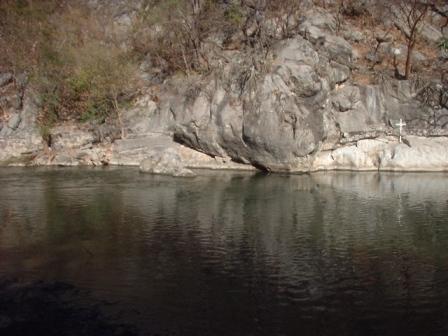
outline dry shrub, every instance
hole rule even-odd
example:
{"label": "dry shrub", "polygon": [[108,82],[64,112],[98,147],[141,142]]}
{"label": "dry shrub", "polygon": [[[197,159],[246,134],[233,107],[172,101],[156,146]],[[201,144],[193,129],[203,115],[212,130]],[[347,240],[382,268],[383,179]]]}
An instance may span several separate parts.
{"label": "dry shrub", "polygon": [[120,104],[126,101],[133,88],[136,65],[128,52],[120,47],[111,36],[106,35],[106,26],[86,8],[74,1],[67,2],[58,0],[22,1],[5,0],[0,3],[1,38],[0,45],[5,52],[0,55],[0,63],[4,69],[12,71],[16,74],[26,72],[29,76],[31,84],[38,94],[42,109],[40,119],[42,123],[48,125],[61,120],[73,119],[78,120],[94,118],[102,119],[119,111]]}
{"label": "dry shrub", "polygon": [[209,58],[207,46],[210,37],[219,35],[224,39],[239,30],[244,21],[245,14],[242,6],[234,2],[227,3],[217,0],[146,0],[140,12],[134,25],[132,43],[134,50],[140,55],[150,58],[154,66],[162,68],[166,73],[183,72],[188,74],[204,72],[210,70]]}

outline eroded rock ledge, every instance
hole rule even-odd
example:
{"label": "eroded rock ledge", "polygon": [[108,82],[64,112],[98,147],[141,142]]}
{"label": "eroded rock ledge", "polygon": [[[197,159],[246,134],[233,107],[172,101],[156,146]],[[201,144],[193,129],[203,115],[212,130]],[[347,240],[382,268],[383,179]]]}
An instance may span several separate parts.
{"label": "eroded rock ledge", "polygon": [[314,157],[311,170],[371,170],[394,171],[448,171],[448,137],[440,137],[432,138],[413,136],[409,136],[403,140],[406,143],[398,143],[395,137],[359,140],[355,144],[341,147],[331,151],[324,151],[320,152]]}
{"label": "eroded rock ledge", "polygon": [[[231,158],[213,157],[173,141],[171,136],[159,134],[148,134],[144,136],[115,141],[111,144],[85,142],[79,140],[88,138],[87,134],[83,134],[79,131],[65,134],[67,139],[71,138],[70,146],[63,146],[52,149],[47,147],[39,138],[21,139],[10,139],[6,142],[0,142],[1,156],[7,159],[1,161],[2,165],[15,166],[24,166],[47,165],[53,166],[104,165],[116,165],[139,166],[142,172],[180,176],[190,176],[194,175],[191,169],[254,170],[255,166],[235,162]],[[399,143],[396,136],[385,136],[371,139],[361,139],[340,144],[338,148],[319,150],[315,153],[302,157],[297,158],[295,162],[291,163],[289,170],[273,170],[280,172],[300,173],[327,170],[382,171],[448,171],[448,137],[443,136],[437,137],[407,136],[403,138],[403,143]]]}

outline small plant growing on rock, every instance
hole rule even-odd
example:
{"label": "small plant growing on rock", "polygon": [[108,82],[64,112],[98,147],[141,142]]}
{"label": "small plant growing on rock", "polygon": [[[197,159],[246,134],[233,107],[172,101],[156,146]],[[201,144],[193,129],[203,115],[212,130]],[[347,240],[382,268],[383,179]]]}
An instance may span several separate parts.
{"label": "small plant growing on rock", "polygon": [[439,42],[438,46],[442,52],[447,53],[448,56],[448,38],[444,38]]}

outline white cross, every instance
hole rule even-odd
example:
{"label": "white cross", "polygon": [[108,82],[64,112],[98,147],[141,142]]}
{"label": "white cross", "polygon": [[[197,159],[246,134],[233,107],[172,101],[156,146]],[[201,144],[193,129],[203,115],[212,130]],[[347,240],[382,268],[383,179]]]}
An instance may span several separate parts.
{"label": "white cross", "polygon": [[397,125],[396,123],[396,126],[399,126],[399,141],[401,144],[402,140],[402,130],[403,126],[406,126],[406,123],[403,122],[401,118],[400,117],[400,121]]}

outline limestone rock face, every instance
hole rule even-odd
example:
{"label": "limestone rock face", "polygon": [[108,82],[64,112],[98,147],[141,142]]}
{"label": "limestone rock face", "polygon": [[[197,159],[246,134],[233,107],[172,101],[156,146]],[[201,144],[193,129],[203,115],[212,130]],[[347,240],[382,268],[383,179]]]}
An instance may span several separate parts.
{"label": "limestone rock face", "polygon": [[10,135],[15,132],[18,128],[22,120],[20,113],[14,113],[9,116],[9,118],[5,123],[4,127],[0,128],[0,137],[6,137]]}
{"label": "limestone rock face", "polygon": [[[175,122],[174,134],[177,139],[187,145],[210,155],[224,157],[228,156],[239,162],[250,163],[268,170],[287,171],[293,169],[297,157],[305,156],[317,149],[319,143],[324,137],[325,127],[324,123],[325,103],[329,88],[328,80],[320,77],[316,70],[320,60],[311,43],[299,36],[279,43],[272,56],[272,61],[266,72],[260,74],[251,66],[241,69],[240,64],[231,64],[223,80],[218,81],[214,80],[200,88],[192,101],[184,99],[180,105],[177,99],[167,108],[165,114],[173,114]],[[242,80],[239,87],[228,87],[225,83],[237,83]]]}
{"label": "limestone rock face", "polygon": [[317,154],[314,160],[311,170],[369,170],[392,171],[448,171],[448,137],[427,138],[425,137],[409,136],[405,138],[405,143],[400,143],[394,138],[381,138],[372,140],[368,139],[362,140],[353,145],[341,147],[332,151],[324,151]]}
{"label": "limestone rock face", "polygon": [[424,171],[448,171],[448,137],[433,138],[429,138],[410,136],[407,138],[410,145],[400,144],[396,147],[390,148],[383,152],[382,156],[381,165],[381,170],[393,170]]}
{"label": "limestone rock face", "polygon": [[146,134],[151,131],[152,127],[152,120],[154,116],[157,111],[157,105],[148,96],[144,96],[137,100],[134,107],[128,110],[124,113],[122,117],[125,130],[125,134],[128,136],[137,136]]}
{"label": "limestone rock face", "polygon": [[11,73],[1,73],[0,76],[0,87],[1,87],[7,84],[12,81],[13,77]]}
{"label": "limestone rock face", "polygon": [[140,167],[140,171],[145,173],[149,173],[167,175],[171,175],[177,177],[192,177],[196,175],[184,166],[179,155],[173,151],[166,151],[164,152],[157,152],[147,158],[141,162]]}
{"label": "limestone rock face", "polygon": [[[0,165],[26,165],[36,157],[39,152],[43,150],[45,146],[35,121],[36,108],[31,99],[27,97],[23,100],[23,106],[18,110],[11,106],[6,105],[7,118],[0,129]],[[1,99],[6,96],[2,96],[0,91],[0,105],[6,101]],[[22,105],[22,98],[20,98],[20,105]],[[7,85],[11,79],[4,84]],[[7,97],[10,96],[10,92],[8,92]],[[16,92],[12,95],[18,95]]]}
{"label": "limestone rock face", "polygon": [[342,87],[341,89],[335,91],[332,99],[332,103],[336,110],[340,112],[345,112],[354,109],[356,105],[360,100],[360,93],[359,88],[355,86],[351,86],[347,85]]}
{"label": "limestone rock face", "polygon": [[343,83],[349,79],[351,71],[349,67],[345,65],[340,64],[336,62],[331,62],[330,64],[331,68],[330,69],[329,78],[331,86],[333,86],[337,84],[339,85]]}
{"label": "limestone rock face", "polygon": [[352,145],[344,146],[331,151],[323,151],[317,154],[314,161],[312,170],[378,170],[380,162],[379,156],[381,151],[387,146],[387,140],[373,140],[368,139],[364,140],[361,140]]}
{"label": "limestone rock face", "polygon": [[18,165],[25,165],[36,156],[36,154],[44,148],[44,143],[43,145],[42,139],[38,133],[30,132],[28,133],[22,133],[20,137],[8,138],[0,138],[0,165],[7,165],[11,164]]}
{"label": "limestone rock face", "polygon": [[149,157],[154,157],[154,155],[160,155],[165,152],[175,153],[180,159],[183,166],[188,168],[217,169],[251,170],[255,169],[250,166],[234,162],[228,157],[213,157],[198,151],[175,142],[170,135],[154,133],[149,133],[144,136],[134,138],[130,138],[118,140],[108,148],[109,154],[105,153],[105,160],[108,164],[119,165],[139,166],[142,161]]}
{"label": "limestone rock face", "polygon": [[16,130],[18,127],[21,121],[21,118],[19,114],[15,114],[11,116],[12,117],[8,120],[7,127],[8,127],[12,130]]}
{"label": "limestone rock face", "polygon": [[331,59],[347,64],[352,62],[353,58],[356,56],[353,51],[351,44],[341,37],[334,35],[326,35],[323,39],[323,49],[327,51]]}
{"label": "limestone rock face", "polygon": [[54,150],[63,149],[68,149],[79,148],[85,146],[92,145],[92,143],[96,141],[95,137],[93,133],[87,129],[76,125],[63,125],[55,127],[51,130],[52,146]]}
{"label": "limestone rock face", "polygon": [[[360,140],[375,132],[374,138],[397,135],[393,120],[403,119],[408,125],[409,134],[421,135],[420,131],[431,127],[431,111],[425,109],[419,99],[420,90],[410,81],[388,79],[376,85],[357,84],[350,81],[351,73],[350,65],[356,56],[348,42],[340,36],[334,35],[334,23],[328,16],[321,13],[312,19],[308,17],[298,28],[304,30],[300,35],[278,42],[262,64],[257,67],[253,62],[244,63],[244,55],[238,54],[224,66],[223,70],[205,78],[189,77],[183,84],[181,79],[172,82],[167,87],[175,88],[174,93],[165,94],[153,118],[156,124],[173,133],[175,139],[189,147],[214,157],[230,158],[234,161],[252,165],[270,171],[301,171],[314,168],[309,164],[319,151],[338,150],[334,155],[345,157],[334,169],[371,169],[378,165],[376,158],[358,156],[358,150],[349,148],[346,139],[356,136]],[[317,39],[308,33],[314,30],[320,34]],[[357,153],[353,160],[349,158],[353,150]],[[436,120],[444,120],[441,114]],[[438,130],[444,124],[440,121]],[[333,167],[332,160],[327,163]]]}

